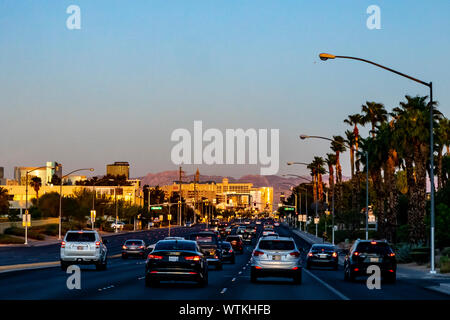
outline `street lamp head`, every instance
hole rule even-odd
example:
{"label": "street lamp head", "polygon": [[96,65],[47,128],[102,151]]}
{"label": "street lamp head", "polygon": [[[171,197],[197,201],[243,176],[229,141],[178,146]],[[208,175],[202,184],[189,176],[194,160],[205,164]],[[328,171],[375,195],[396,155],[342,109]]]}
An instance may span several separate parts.
{"label": "street lamp head", "polygon": [[325,61],[329,59],[335,59],[335,55],[330,54],[326,53],[321,53],[320,52],[319,57],[322,61]]}
{"label": "street lamp head", "polygon": [[94,168],[90,168],[89,171],[93,172],[94,170]]}
{"label": "street lamp head", "polygon": [[298,136],[301,137],[299,138],[303,140],[310,137],[307,135],[301,134],[303,135]]}

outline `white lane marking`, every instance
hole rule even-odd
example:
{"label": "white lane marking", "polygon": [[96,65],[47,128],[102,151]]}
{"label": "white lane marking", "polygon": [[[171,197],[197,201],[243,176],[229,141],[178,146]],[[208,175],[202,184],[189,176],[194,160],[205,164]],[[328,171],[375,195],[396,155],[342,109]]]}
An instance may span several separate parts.
{"label": "white lane marking", "polygon": [[242,274],[242,270],[241,272],[240,270],[238,274]]}
{"label": "white lane marking", "polygon": [[113,285],[112,285],[99,289],[97,290],[99,291],[105,290],[116,287]]}
{"label": "white lane marking", "polygon": [[219,293],[224,294],[227,290],[227,288],[223,288],[221,292]]}
{"label": "white lane marking", "polygon": [[232,281],[233,282],[237,279],[235,278],[233,278]]}
{"label": "white lane marking", "polygon": [[324,286],[335,294],[343,300],[350,300],[350,299],[340,292],[325,282],[309,271],[305,269],[302,270],[312,277]]}
{"label": "white lane marking", "polygon": [[146,277],[144,275],[143,277],[139,277],[138,280],[142,280]]}

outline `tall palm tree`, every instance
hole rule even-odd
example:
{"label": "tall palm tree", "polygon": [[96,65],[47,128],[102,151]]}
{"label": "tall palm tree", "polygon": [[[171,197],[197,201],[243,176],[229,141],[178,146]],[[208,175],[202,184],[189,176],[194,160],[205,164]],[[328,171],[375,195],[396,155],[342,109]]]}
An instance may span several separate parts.
{"label": "tall palm tree", "polygon": [[[362,124],[364,123],[362,114],[352,114],[354,115],[349,115],[347,119],[344,120],[344,124],[345,123],[353,127],[353,137],[352,141],[349,141],[349,144],[351,147],[351,175],[353,179],[355,161],[354,156],[354,151],[358,149],[359,130],[357,126]],[[346,131],[347,139],[349,140],[349,133],[348,135]]]}
{"label": "tall palm tree", "polygon": [[[429,125],[430,104],[427,102],[428,96],[405,96],[406,101],[400,103],[400,107],[394,108],[392,113],[395,120],[393,136],[397,148],[405,163],[407,178],[409,204],[408,211],[409,236],[411,241],[416,242],[422,242],[426,240],[425,224],[426,202],[426,177],[429,165],[428,161],[429,155],[429,140],[430,136]],[[443,115],[436,110],[434,113],[434,121],[437,122]]]}
{"label": "tall palm tree", "polygon": [[5,188],[0,187],[0,214],[3,215],[7,215],[9,211],[9,199],[8,190]]}
{"label": "tall palm tree", "polygon": [[387,116],[388,114],[383,104],[379,103],[366,101],[366,105],[362,105],[361,109],[363,114],[362,119],[361,119],[363,124],[368,123],[372,124],[371,125],[371,132],[373,138],[375,135],[375,129],[377,125],[387,120]]}
{"label": "tall palm tree", "polygon": [[443,162],[442,164],[443,158],[443,152],[445,145],[447,148],[447,154],[449,153],[450,137],[450,122],[448,118],[442,117],[439,121],[438,126],[435,133],[437,150],[436,172],[438,184],[438,189],[441,189],[443,185],[443,174],[442,170]]}
{"label": "tall palm tree", "polygon": [[333,197],[334,193],[334,184],[335,186],[334,179],[334,170],[333,166],[337,165],[336,164],[336,158],[335,154],[329,153],[327,153],[327,157],[325,159],[325,163],[327,164],[328,168],[329,179],[329,183],[330,197]]}
{"label": "tall palm tree", "polygon": [[340,154],[346,150],[345,146],[343,145],[345,142],[344,138],[341,136],[333,136],[333,140],[331,143],[331,149],[335,152],[336,160],[336,179],[337,191],[336,193],[337,197],[337,201],[338,207],[340,212],[342,212],[344,208],[343,199],[342,172],[342,168],[340,164]]}
{"label": "tall palm tree", "polygon": [[36,199],[38,205],[39,203],[39,191],[42,185],[42,182],[40,177],[35,176],[31,178],[30,185],[33,188],[36,193]]}

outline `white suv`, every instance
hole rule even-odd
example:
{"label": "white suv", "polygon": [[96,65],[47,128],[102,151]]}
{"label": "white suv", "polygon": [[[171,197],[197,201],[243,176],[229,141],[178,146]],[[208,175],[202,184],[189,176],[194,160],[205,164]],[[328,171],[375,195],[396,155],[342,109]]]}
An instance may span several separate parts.
{"label": "white suv", "polygon": [[61,244],[60,254],[61,268],[62,270],[66,270],[69,265],[74,264],[95,264],[97,270],[106,270],[107,266],[107,253],[106,240],[102,240],[97,231],[83,231],[68,231],[65,236]]}

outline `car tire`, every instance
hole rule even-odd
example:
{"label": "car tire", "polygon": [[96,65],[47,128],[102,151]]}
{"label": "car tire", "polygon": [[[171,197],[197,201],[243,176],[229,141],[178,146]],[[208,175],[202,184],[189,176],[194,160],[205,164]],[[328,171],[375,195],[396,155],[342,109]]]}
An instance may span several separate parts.
{"label": "car tire", "polygon": [[223,268],[222,264],[220,261],[216,266],[216,270],[222,270]]}
{"label": "car tire", "polygon": [[396,281],[396,273],[392,273],[394,274],[389,274],[385,276],[385,282],[390,283],[395,283]]}
{"label": "car tire", "polygon": [[235,257],[233,256],[231,260],[231,264],[235,264]]}
{"label": "car tire", "polygon": [[128,257],[126,254],[122,254],[122,259],[127,259]]}
{"label": "car tire", "polygon": [[61,261],[61,270],[63,271],[67,271],[67,269],[69,265],[68,263]]}
{"label": "car tire", "polygon": [[293,278],[294,283],[297,284],[301,284],[302,282],[302,273],[300,272],[297,273],[299,274],[296,274]]}

